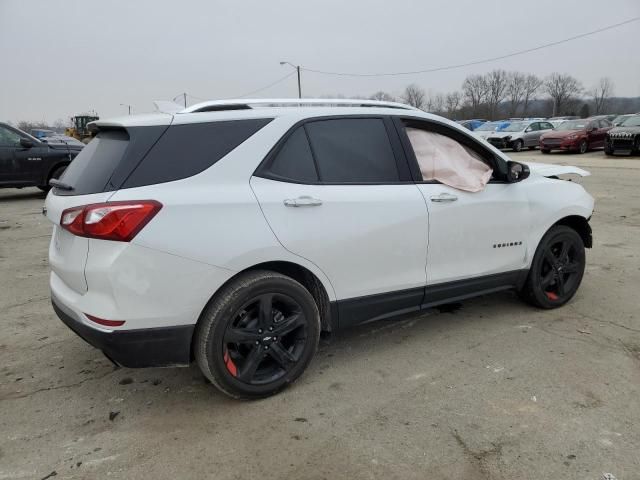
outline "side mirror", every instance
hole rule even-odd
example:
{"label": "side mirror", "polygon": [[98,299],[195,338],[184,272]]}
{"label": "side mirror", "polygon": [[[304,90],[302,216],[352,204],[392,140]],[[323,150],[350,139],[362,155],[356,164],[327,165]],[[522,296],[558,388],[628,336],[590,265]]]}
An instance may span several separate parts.
{"label": "side mirror", "polygon": [[509,161],[507,165],[507,179],[509,183],[514,183],[519,182],[529,177],[530,173],[529,167],[525,164],[513,161]]}
{"label": "side mirror", "polygon": [[531,127],[527,127],[525,130],[525,133],[528,133],[532,131]]}
{"label": "side mirror", "polygon": [[34,145],[34,144],[31,140],[24,138],[20,138],[20,146],[22,146],[24,148],[29,149],[33,147]]}

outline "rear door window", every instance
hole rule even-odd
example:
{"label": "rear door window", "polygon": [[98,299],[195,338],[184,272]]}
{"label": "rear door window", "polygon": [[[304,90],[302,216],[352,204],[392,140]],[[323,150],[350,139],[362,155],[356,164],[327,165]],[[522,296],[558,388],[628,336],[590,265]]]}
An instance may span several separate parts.
{"label": "rear door window", "polygon": [[398,169],[392,147],[383,120],[379,118],[345,118],[339,119],[322,120],[309,122],[305,126],[316,162],[320,179],[324,183],[396,183],[400,181]]}
{"label": "rear door window", "polygon": [[319,180],[312,154],[304,127],[301,126],[296,129],[286,140],[272,161],[268,169],[270,174],[273,178],[302,183],[315,183]]}

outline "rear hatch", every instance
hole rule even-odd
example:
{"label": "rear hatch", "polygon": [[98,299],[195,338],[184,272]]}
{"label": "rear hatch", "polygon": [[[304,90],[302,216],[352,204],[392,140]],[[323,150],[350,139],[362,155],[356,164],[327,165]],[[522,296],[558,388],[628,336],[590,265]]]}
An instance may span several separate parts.
{"label": "rear hatch", "polygon": [[125,181],[168,127],[171,117],[167,116],[166,125],[160,125],[140,127],[125,127],[114,125],[101,127],[96,136],[76,157],[59,180],[59,184],[51,190],[45,202],[46,217],[55,225],[49,249],[49,259],[52,271],[72,290],[81,294],[86,292],[88,288],[85,276],[85,268],[89,252],[89,239],[72,234],[60,226],[62,214],[67,209],[97,203],[106,202]]}

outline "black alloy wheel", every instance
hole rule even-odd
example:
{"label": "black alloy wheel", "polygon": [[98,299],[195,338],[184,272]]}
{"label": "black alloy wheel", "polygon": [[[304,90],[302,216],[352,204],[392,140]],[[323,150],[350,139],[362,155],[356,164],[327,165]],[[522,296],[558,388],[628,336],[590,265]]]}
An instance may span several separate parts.
{"label": "black alloy wheel", "polygon": [[305,287],[290,277],[272,271],[249,271],[231,280],[215,294],[198,321],[194,338],[194,352],[197,363],[205,376],[217,387],[229,396],[236,398],[260,398],[274,394],[295,381],[304,371],[316,352],[320,335],[320,314],[314,298]]}
{"label": "black alloy wheel", "polygon": [[226,367],[230,374],[242,382],[252,385],[264,385],[278,380],[294,367],[301,358],[308,337],[306,320],[301,307],[293,298],[285,295],[266,293],[251,299],[236,312],[227,327],[223,340],[223,357]]}
{"label": "black alloy wheel", "polygon": [[531,303],[542,308],[554,308],[565,304],[574,296],[581,282],[585,267],[585,252],[583,240],[577,232],[569,227],[560,225],[552,228],[542,239],[534,257],[527,281],[521,293]]}

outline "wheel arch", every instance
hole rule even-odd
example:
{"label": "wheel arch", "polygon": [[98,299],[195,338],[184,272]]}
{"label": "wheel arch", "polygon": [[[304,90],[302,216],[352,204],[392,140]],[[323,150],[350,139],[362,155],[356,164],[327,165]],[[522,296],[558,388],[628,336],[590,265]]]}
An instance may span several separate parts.
{"label": "wheel arch", "polygon": [[302,284],[310,293],[313,297],[318,307],[321,320],[321,330],[327,332],[334,330],[337,325],[337,314],[333,311],[327,290],[321,280],[309,269],[296,263],[288,261],[269,261],[254,265],[240,272],[239,274],[255,270],[270,270],[290,277]]}
{"label": "wheel arch", "polygon": [[592,230],[587,219],[581,216],[577,215],[571,215],[562,218],[552,225],[550,228],[557,225],[562,225],[567,226],[575,230],[581,237],[586,248],[592,248],[593,243],[592,236]]}
{"label": "wheel arch", "polygon": [[[266,270],[276,272],[294,279],[306,288],[315,300],[320,315],[321,325],[321,332],[331,332],[338,328],[338,317],[336,303],[330,301],[327,291],[321,280],[309,269],[296,263],[288,261],[267,261],[256,264],[239,271],[225,281],[208,300],[200,315],[200,317],[207,307],[216,296],[219,291],[230,282],[242,275],[252,271],[261,270]],[[191,339],[190,352],[190,360],[194,361],[194,343],[196,336],[194,331]]]}
{"label": "wheel arch", "polygon": [[67,167],[70,165],[71,161],[72,160],[66,159],[53,163],[46,173],[46,175],[43,179],[44,181],[44,185],[48,185],[50,179],[55,171],[56,170],[61,167]]}
{"label": "wheel arch", "polygon": [[[276,272],[289,277],[295,280],[305,287],[313,297],[318,307],[321,319],[321,330],[329,333],[337,327],[337,314],[332,309],[332,303],[327,289],[319,277],[313,272],[304,266],[294,262],[283,260],[274,260],[257,263],[238,271],[224,282],[213,294],[207,303],[207,306],[211,301],[222,288],[230,282],[250,271],[265,270]],[[206,309],[206,305],[202,310]]]}

